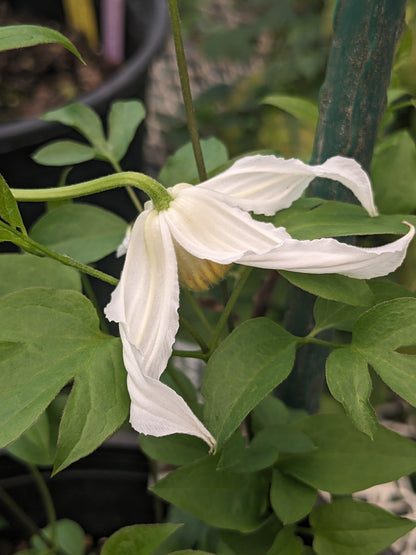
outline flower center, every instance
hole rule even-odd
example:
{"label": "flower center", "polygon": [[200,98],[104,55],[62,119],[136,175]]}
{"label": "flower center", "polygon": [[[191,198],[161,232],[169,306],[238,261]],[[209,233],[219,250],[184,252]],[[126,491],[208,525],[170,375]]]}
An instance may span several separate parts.
{"label": "flower center", "polygon": [[181,284],[191,290],[198,291],[203,291],[208,289],[223,278],[231,266],[231,264],[224,265],[205,259],[201,259],[192,255],[184,249],[175,241],[174,245],[177,258],[179,280]]}

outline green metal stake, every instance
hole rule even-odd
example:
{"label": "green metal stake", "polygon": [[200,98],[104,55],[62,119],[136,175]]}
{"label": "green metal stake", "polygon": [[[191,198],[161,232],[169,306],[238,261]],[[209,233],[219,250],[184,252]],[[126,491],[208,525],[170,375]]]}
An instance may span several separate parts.
{"label": "green metal stake", "polygon": [[[390,79],[395,49],[404,27],[406,0],[338,0],[334,17],[334,31],[324,83],[321,90],[319,118],[311,163],[318,164],[335,155],[342,155],[354,158],[368,171],[371,163],[378,127],[386,106],[386,93]],[[290,407],[303,408],[312,413],[318,410],[323,381],[325,361],[328,354],[327,350],[314,345],[308,345],[299,349],[295,366],[290,376],[279,389],[277,393]],[[315,297],[297,289],[292,289],[285,321],[287,329],[297,335],[307,335],[313,326],[313,306]],[[327,180],[319,179],[314,182],[308,191],[310,195],[335,200],[354,202],[352,195],[341,187]]]}

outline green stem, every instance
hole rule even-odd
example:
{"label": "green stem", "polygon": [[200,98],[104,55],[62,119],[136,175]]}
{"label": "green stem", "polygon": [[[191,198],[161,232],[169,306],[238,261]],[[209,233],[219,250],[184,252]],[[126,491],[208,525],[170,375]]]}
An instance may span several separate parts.
{"label": "green stem", "polygon": [[229,317],[242,290],[252,270],[252,267],[245,267],[230,297],[228,302],[223,311],[212,336],[211,340],[209,345],[211,354],[214,351],[218,343],[222,333],[224,329],[227,324]]}
{"label": "green stem", "polygon": [[[140,201],[135,192],[132,188],[131,186],[126,186],[126,190],[133,204],[139,213],[143,212],[143,207]],[[117,173],[122,173],[123,171],[119,163],[116,159],[111,159],[111,164],[114,169]]]}
{"label": "green stem", "polygon": [[195,358],[204,360],[208,360],[209,356],[209,353],[205,353],[200,351],[182,350],[175,350],[175,348],[172,352],[173,356],[175,356],[185,358]]}
{"label": "green stem", "polygon": [[157,210],[167,209],[172,199],[171,195],[160,183],[146,175],[141,173],[128,171],[106,176],[76,184],[63,187],[39,189],[10,189],[13,195],[17,201],[30,202],[37,202],[72,199],[120,187],[125,187],[129,186],[141,189],[152,199]]}
{"label": "green stem", "polygon": [[[26,235],[24,237],[19,234],[19,241],[16,241],[18,245],[32,253],[39,252],[48,257],[56,260],[63,264],[74,268],[83,273],[84,273],[115,286],[117,285],[119,280],[116,278],[89,266],[81,263],[65,255],[60,254],[38,243]],[[27,249],[24,247],[30,247]]]}
{"label": "green stem", "polygon": [[188,71],[182,36],[180,17],[177,2],[177,0],[168,0],[172,30],[175,47],[178,70],[185,109],[187,117],[187,123],[199,176],[199,180],[203,181],[207,179],[206,171],[200,142],[191,91]]}
{"label": "green stem", "polygon": [[51,530],[51,541],[54,546],[56,546],[56,514],[52,498],[44,480],[42,476],[37,467],[31,464],[27,465],[31,472],[41,496],[44,506],[48,522],[49,522]]}
{"label": "green stem", "polygon": [[[38,536],[48,549],[57,551],[57,550],[54,544],[43,532],[29,516],[22,510],[2,487],[0,487],[0,499],[7,508],[14,516],[27,530],[30,534]],[[62,554],[62,551],[59,552]]]}
{"label": "green stem", "polygon": [[194,328],[185,318],[181,317],[180,318],[180,323],[188,332],[194,340],[198,343],[201,348],[202,352],[207,352],[209,349],[208,345],[207,345],[203,339]]}
{"label": "green stem", "polygon": [[300,338],[299,341],[298,345],[301,346],[305,344],[313,344],[334,349],[339,348],[343,348],[347,346],[346,344],[339,344],[328,341],[306,336],[308,337]]}

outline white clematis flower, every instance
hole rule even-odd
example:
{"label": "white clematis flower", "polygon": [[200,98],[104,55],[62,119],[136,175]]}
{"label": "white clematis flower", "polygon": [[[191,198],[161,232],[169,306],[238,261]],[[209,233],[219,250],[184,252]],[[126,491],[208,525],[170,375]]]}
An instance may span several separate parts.
{"label": "white clematis flower", "polygon": [[388,274],[401,264],[414,233],[413,228],[403,237],[382,247],[362,248],[342,243],[332,238],[300,241],[292,238],[284,228],[254,220],[248,211],[270,215],[288,206],[299,197],[315,177],[326,177],[340,182],[351,190],[371,216],[377,214],[369,178],[356,161],[337,156],[320,165],[310,166],[298,160],[256,155],[239,160],[224,172],[196,186],[181,184],[167,190],[171,197],[159,210],[150,202],[136,220],[132,230],[125,263],[121,278],[105,311],[108,319],[118,322],[123,345],[124,362],[128,373],[128,387],[131,399],[130,423],[139,432],[156,436],[184,433],[200,437],[213,447],[216,441],[179,395],[159,380],[167,364],[178,328],[179,284],[199,291],[220,280],[233,262],[256,267],[318,274],[337,273],[356,278],[370,278]]}

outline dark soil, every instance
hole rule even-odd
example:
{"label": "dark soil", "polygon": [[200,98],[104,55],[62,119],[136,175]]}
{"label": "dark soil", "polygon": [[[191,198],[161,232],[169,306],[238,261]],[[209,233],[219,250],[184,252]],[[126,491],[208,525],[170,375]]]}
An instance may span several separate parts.
{"label": "dark soil", "polygon": [[0,52],[0,121],[6,121],[34,117],[74,100],[78,96],[95,88],[118,67],[103,60],[99,52],[92,51],[82,34],[56,21],[36,18],[32,14],[13,12],[7,2],[0,0],[0,26],[21,23],[42,25],[58,30],[75,44],[87,64],[82,64],[75,56],[59,44],[44,44],[32,47]]}

